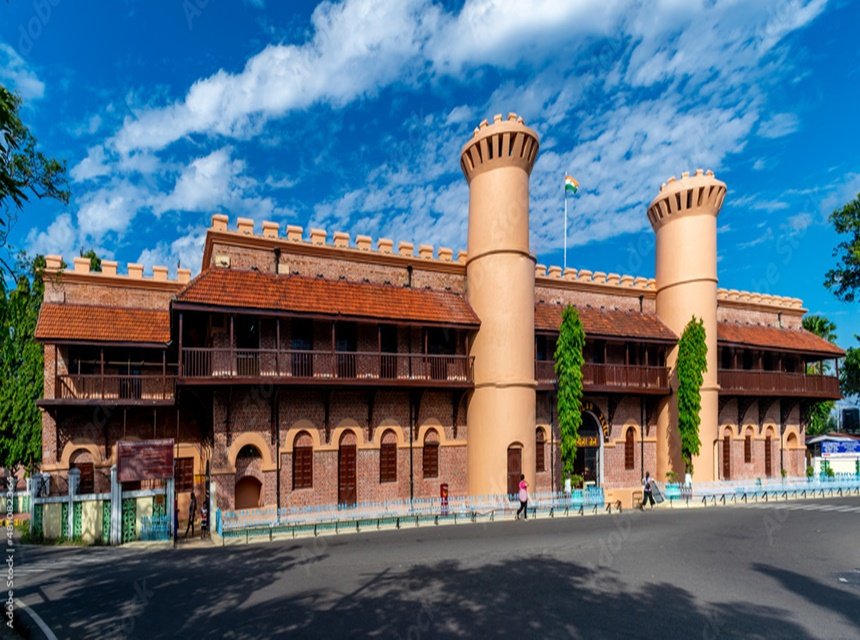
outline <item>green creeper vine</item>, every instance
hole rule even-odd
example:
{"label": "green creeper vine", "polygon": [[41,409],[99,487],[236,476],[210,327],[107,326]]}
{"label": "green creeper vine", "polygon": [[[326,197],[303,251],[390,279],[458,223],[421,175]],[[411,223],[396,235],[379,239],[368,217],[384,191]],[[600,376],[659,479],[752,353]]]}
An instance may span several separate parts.
{"label": "green creeper vine", "polygon": [[563,311],[560,332],[554,356],[555,360],[554,366],[558,384],[557,410],[560,428],[561,446],[561,455],[564,477],[570,477],[573,473],[573,466],[577,448],[576,444],[582,419],[581,414],[583,390],[583,376],[582,369],[584,361],[585,332],[577,311],[573,306],[568,305]]}
{"label": "green creeper vine", "polygon": [[676,369],[678,377],[678,425],[681,441],[681,453],[688,472],[693,472],[692,458],[699,453],[701,444],[699,434],[701,402],[701,388],[703,381],[703,375],[707,370],[707,353],[706,334],[703,321],[694,316],[685,328],[680,339]]}

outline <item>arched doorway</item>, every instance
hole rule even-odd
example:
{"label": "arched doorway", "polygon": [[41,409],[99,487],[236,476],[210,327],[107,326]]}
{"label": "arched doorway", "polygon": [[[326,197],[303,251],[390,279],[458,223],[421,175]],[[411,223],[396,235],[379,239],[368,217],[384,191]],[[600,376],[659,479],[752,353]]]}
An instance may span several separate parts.
{"label": "arched doorway", "polygon": [[356,461],[357,452],[355,435],[350,431],[345,431],[341,437],[338,452],[338,503],[348,505],[356,504],[357,498]]}
{"label": "arched doorway", "polygon": [[240,479],[235,486],[235,510],[250,509],[254,509],[260,507],[260,500],[262,484],[259,480],[251,476],[247,476]]}
{"label": "arched doorway", "polygon": [[592,482],[600,485],[601,477],[601,444],[603,439],[601,426],[596,416],[588,411],[584,411],[582,415],[582,422],[580,426],[576,454],[574,462],[574,474],[582,476],[584,482]]}
{"label": "arched doorway", "polygon": [[516,495],[519,491],[520,476],[522,475],[522,444],[515,443],[509,446],[507,452],[507,491],[508,495]]}

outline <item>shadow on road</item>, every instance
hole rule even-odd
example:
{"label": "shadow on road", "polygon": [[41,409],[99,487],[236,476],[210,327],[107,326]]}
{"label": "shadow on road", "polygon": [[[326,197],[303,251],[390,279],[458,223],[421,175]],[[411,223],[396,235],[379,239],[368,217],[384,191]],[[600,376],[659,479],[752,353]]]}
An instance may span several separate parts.
{"label": "shadow on road", "polygon": [[[733,601],[713,606],[698,602],[690,592],[660,581],[633,588],[626,585],[611,570],[588,568],[576,563],[526,554],[506,562],[473,567],[457,560],[365,575],[344,594],[314,585],[337,583],[337,567],[324,545],[316,553],[306,545],[277,547],[260,545],[217,554],[203,551],[145,553],[114,559],[113,563],[42,576],[40,587],[21,590],[26,594],[62,591],[62,598],[35,607],[61,637],[210,637],[233,638],[268,637],[385,637],[416,638],[443,637],[534,637],[641,638],[810,637],[806,630],[790,621],[788,611]],[[826,594],[820,584],[803,584],[804,577],[767,567],[757,568],[802,594],[817,589],[821,603],[844,616],[859,610],[857,599],[840,592]]]}
{"label": "shadow on road", "polygon": [[829,586],[802,574],[764,564],[753,564],[753,569],[780,582],[785,589],[796,594],[816,606],[830,610],[842,617],[848,623],[857,629],[860,636],[860,598],[846,591]]}

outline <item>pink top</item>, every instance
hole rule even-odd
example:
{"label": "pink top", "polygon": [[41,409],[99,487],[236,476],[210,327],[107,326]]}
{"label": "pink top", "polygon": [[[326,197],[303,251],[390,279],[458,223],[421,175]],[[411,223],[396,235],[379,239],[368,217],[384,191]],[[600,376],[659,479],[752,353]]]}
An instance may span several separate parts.
{"label": "pink top", "polygon": [[520,491],[527,490],[528,485],[526,481],[525,480],[521,480],[519,484],[519,487]]}
{"label": "pink top", "polygon": [[528,499],[528,494],[527,489],[528,485],[525,480],[521,480],[519,484],[519,500],[522,502],[526,502]]}

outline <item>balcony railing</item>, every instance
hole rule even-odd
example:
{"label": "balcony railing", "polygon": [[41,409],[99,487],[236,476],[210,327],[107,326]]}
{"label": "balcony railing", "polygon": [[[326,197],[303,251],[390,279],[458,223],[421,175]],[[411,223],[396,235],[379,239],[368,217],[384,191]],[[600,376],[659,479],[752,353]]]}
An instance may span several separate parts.
{"label": "balcony railing", "polygon": [[[617,391],[627,390],[632,392],[663,393],[669,392],[669,370],[665,367],[644,366],[619,364],[605,364],[585,363],[583,367],[583,384],[586,391]],[[539,386],[546,387],[554,385],[556,381],[553,361],[540,361],[536,362],[536,379]]]}
{"label": "balcony railing", "polygon": [[767,371],[721,369],[718,373],[718,380],[722,393],[726,394],[747,395],[778,395],[816,397],[832,399],[840,398],[839,380],[835,376]]}
{"label": "balcony railing", "polygon": [[471,385],[473,381],[472,364],[474,358],[464,355],[449,355],[301,350],[203,348],[184,348],[181,353],[182,367],[181,378],[185,383],[197,380],[212,382],[233,380],[238,378],[252,380],[276,378],[282,381],[322,384],[336,382],[396,385],[403,384],[457,386]]}
{"label": "balcony railing", "polygon": [[152,402],[173,402],[176,376],[159,374],[118,375],[114,374],[61,374],[56,377],[55,400],[84,401],[103,401],[107,403],[126,404],[146,404]]}

